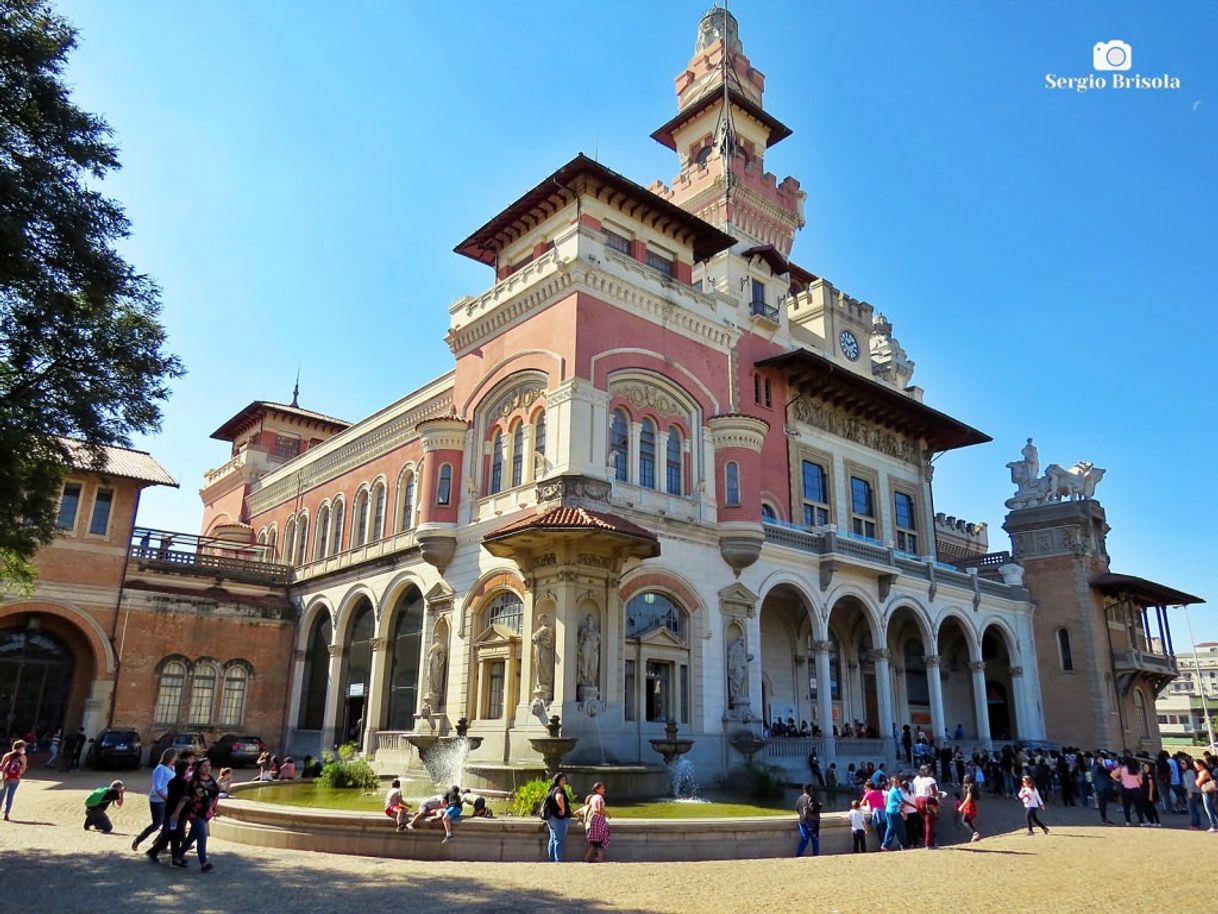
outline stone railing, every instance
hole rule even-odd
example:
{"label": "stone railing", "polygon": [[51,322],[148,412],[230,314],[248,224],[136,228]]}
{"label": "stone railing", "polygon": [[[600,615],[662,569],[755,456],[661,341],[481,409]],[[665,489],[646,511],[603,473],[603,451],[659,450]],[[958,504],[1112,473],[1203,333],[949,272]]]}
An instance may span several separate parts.
{"label": "stone railing", "polygon": [[766,756],[772,758],[802,758],[806,764],[807,757],[813,752],[823,759],[825,748],[823,737],[771,737],[766,746]]}
{"label": "stone railing", "polygon": [[891,741],[881,738],[838,738],[835,742],[836,756],[841,757],[858,757],[875,760],[887,759],[890,751]]}
{"label": "stone railing", "polygon": [[392,731],[382,730],[376,732],[375,751],[378,753],[382,752],[407,753],[411,751],[413,747],[407,740],[407,736],[412,735],[410,731]]}
{"label": "stone railing", "polygon": [[1178,665],[1175,657],[1133,649],[1112,652],[1114,669],[1119,672],[1149,672],[1174,676],[1178,674]]}
{"label": "stone railing", "polygon": [[264,560],[268,553],[267,547],[235,543],[189,534],[141,528],[134,529],[128,550],[129,557],[141,568],[190,574],[215,576],[256,583],[278,585],[287,583],[291,574],[291,567]]}
{"label": "stone railing", "polygon": [[414,529],[387,536],[355,548],[306,563],[295,570],[294,580],[299,582],[344,569],[367,561],[384,557],[415,548],[417,544]]}

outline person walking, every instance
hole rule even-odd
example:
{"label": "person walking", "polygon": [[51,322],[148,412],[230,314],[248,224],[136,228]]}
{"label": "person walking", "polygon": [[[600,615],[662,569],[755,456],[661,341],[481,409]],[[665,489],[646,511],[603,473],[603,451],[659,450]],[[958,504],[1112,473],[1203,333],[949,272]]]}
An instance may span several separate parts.
{"label": "person walking", "polygon": [[904,850],[906,846],[906,816],[912,811],[916,811],[916,807],[910,801],[904,790],[904,780],[899,776],[893,776],[886,800],[885,812],[888,825],[881,847],[881,851],[893,850],[892,844],[897,844],[897,849]]}
{"label": "person walking", "polygon": [[567,791],[567,778],[561,771],[553,776],[551,787],[542,804],[541,814],[549,832],[549,840],[547,844],[547,860],[551,862],[563,862],[566,837],[572,812]]}
{"label": "person walking", "polygon": [[62,730],[57,730],[52,737],[50,743],[50,753],[45,765],[46,768],[53,768],[59,757],[62,740]]}
{"label": "person walking", "polygon": [[14,796],[22,777],[28,768],[28,758],[26,750],[26,740],[17,739],[13,741],[11,750],[0,759],[0,774],[3,784],[4,804],[3,821],[10,821],[10,813]]}
{"label": "person walking", "polygon": [[1193,762],[1196,773],[1195,781],[1197,789],[1201,794],[1202,807],[1209,823],[1208,831],[1212,833],[1218,832],[1218,782],[1203,758],[1195,758]]}
{"label": "person walking", "polygon": [[796,802],[797,822],[800,839],[796,852],[797,857],[802,856],[810,843],[812,849],[812,856],[819,856],[820,848],[819,836],[822,804],[816,799],[811,783],[803,784],[803,792]]}
{"label": "person walking", "polygon": [[120,808],[123,804],[125,795],[125,784],[120,780],[116,780],[107,786],[96,788],[85,799],[85,804],[86,815],[83,827],[85,831],[93,828],[105,834],[109,834],[113,829],[112,823],[107,815],[106,811],[111,803],[116,803]]}
{"label": "person walking", "polygon": [[589,863],[603,862],[604,851],[610,842],[610,830],[606,813],[605,788],[603,782],[595,782],[592,791],[587,797],[582,808],[587,850],[584,860]]}
{"label": "person walking", "polygon": [[182,848],[182,835],[177,817],[169,815],[178,810],[187,790],[187,775],[190,765],[187,759],[180,755],[174,765],[174,776],[169,782],[166,790],[165,817],[159,834],[152,845],[145,853],[151,862],[158,863],[160,853],[168,846],[171,851],[171,864],[176,867],[185,867]]}
{"label": "person walking", "polygon": [[[872,828],[877,838],[877,847],[882,845],[886,836],[887,823],[886,818],[886,798],[880,785],[873,776],[863,796],[863,806],[870,815]],[[886,775],[883,779],[883,783],[887,783]],[[882,769],[875,772],[882,775]]]}
{"label": "person walking", "polygon": [[1150,827],[1161,827],[1160,818],[1158,812],[1158,803],[1161,798],[1159,793],[1162,783],[1154,767],[1149,763],[1144,763],[1142,767],[1142,781],[1139,791],[1139,800],[1142,814],[1146,819],[1146,824]]}
{"label": "person walking", "polygon": [[174,765],[177,759],[177,750],[168,747],[161,755],[160,762],[153,771],[152,782],[148,797],[151,823],[132,840],[132,850],[137,850],[143,840],[162,828],[165,816],[168,786],[174,775]]}
{"label": "person walking", "polygon": [[962,799],[959,809],[961,820],[965,827],[971,830],[971,842],[977,842],[982,838],[978,828],[979,804],[981,794],[975,782],[970,779],[966,778],[962,786]]}
{"label": "person walking", "polygon": [[[180,823],[189,822],[190,826],[189,834],[182,845],[180,854],[181,866],[185,867],[185,857],[191,846],[195,846],[202,873],[210,872],[215,868],[208,858],[207,850],[210,820],[214,816],[219,796],[219,788],[211,774],[211,760],[202,757],[195,765],[184,794],[171,816]],[[185,829],[184,824],[178,824],[179,834]]]}
{"label": "person walking", "polygon": [[1039,818],[1038,811],[1044,808],[1044,802],[1033,778],[1025,775],[1022,780],[1022,787],[1018,795],[1024,807],[1027,826],[1029,836],[1034,835],[1034,826],[1041,828],[1046,836],[1050,834],[1050,830]]}

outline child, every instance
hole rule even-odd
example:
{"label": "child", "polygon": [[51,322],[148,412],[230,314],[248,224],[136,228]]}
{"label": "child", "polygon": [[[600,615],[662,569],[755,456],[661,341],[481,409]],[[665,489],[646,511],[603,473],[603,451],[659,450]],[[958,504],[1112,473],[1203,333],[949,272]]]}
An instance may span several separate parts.
{"label": "child", "polygon": [[453,839],[454,835],[452,825],[460,821],[462,810],[462,791],[458,785],[453,785],[449,791],[444,795],[445,808],[441,818],[445,831],[445,836],[440,843],[447,843]]}
{"label": "child", "polygon": [[106,834],[110,833],[114,828],[105,812],[112,801],[120,807],[123,805],[125,786],[121,780],[115,780],[107,787],[100,787],[94,790],[87,796],[85,801],[86,815],[84,825],[86,831],[91,827]]}
{"label": "child", "polygon": [[391,788],[387,794],[385,802],[385,814],[395,820],[397,832],[401,833],[407,829],[408,822],[409,804],[404,801],[401,791],[401,784],[399,779],[394,779],[391,784]]}
{"label": "child", "polygon": [[217,784],[220,790],[219,798],[228,798],[231,793],[231,789],[233,781],[233,771],[231,767],[226,767],[221,769],[217,780]]}
{"label": "child", "polygon": [[865,812],[862,810],[860,801],[856,799],[851,802],[851,808],[848,814],[848,818],[852,832],[853,840],[852,853],[866,852],[865,839],[867,825]]}
{"label": "child", "polygon": [[979,807],[980,790],[977,785],[971,778],[966,776],[962,785],[962,796],[959,808],[962,823],[972,831],[971,842],[980,841],[981,836],[977,827],[977,822]]}
{"label": "child", "polygon": [[1025,808],[1027,825],[1027,836],[1034,835],[1034,825],[1040,827],[1047,836],[1050,832],[1049,828],[1042,823],[1038,816],[1038,810],[1044,808],[1044,803],[1032,777],[1025,775],[1022,779],[1022,787],[1018,795]]}
{"label": "child", "polygon": [[473,810],[472,817],[479,818],[494,818],[494,813],[487,805],[484,797],[473,794],[470,789],[463,790],[463,802],[472,806]]}
{"label": "child", "polygon": [[425,821],[433,819],[442,818],[446,804],[445,798],[439,795],[435,795],[423,801],[419,810],[406,826],[406,830],[413,830]]}

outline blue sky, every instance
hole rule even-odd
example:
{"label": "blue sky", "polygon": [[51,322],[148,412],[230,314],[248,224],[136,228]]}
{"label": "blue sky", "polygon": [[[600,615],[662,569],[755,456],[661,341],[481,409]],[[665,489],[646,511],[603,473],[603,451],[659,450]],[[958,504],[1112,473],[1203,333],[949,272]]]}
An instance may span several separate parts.
{"label": "blue sky", "polygon": [[[1097,493],[1108,512],[1113,569],[1158,580],[1214,602],[1216,400],[1206,338],[1216,280],[1218,3],[767,2],[733,3],[747,55],[767,77],[766,107],[795,131],[767,155],[768,170],[797,177],[810,196],[794,260],[888,315],[930,403],[986,431],[995,442],[946,455],[936,464],[936,509],[989,524],[991,549],[1009,546],[1000,526],[1012,487],[1005,465],[1032,434],[1044,465],[1088,459],[1109,470]],[[282,2],[71,2],[58,6],[83,32],[69,74],[80,104],[105,116],[116,132],[125,167],[104,188],[124,203],[135,227],[125,253],[161,284],[171,342],[191,372],[175,386],[162,435],[142,441],[183,484],[146,493],[140,522],[175,529],[198,529],[201,473],[227,459],[227,448],[206,436],[252,399],[287,400],[300,363],[302,405],[354,421],[451,367],[444,336],[449,302],[488,287],[491,271],[450,252],[474,228],[581,149],[642,184],[676,174],[675,156],[648,136],[674,113],[673,79],[689,59],[705,0],[433,4]],[[1044,77],[1091,75],[1093,44],[1116,37],[1133,47],[1133,73],[1179,77],[1178,91],[1053,91]],[[1218,639],[1218,614],[1204,606],[1193,613],[1198,640]]]}

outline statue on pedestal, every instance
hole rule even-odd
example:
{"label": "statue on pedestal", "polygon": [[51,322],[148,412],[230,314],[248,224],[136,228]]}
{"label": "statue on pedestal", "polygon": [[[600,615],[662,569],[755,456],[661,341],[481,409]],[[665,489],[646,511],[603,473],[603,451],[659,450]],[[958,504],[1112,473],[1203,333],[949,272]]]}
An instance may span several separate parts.
{"label": "statue on pedestal", "polygon": [[531,639],[534,652],[533,662],[536,681],[534,697],[549,701],[553,700],[554,669],[555,661],[555,633],[553,627],[548,624],[548,616],[543,614],[538,617],[538,626]]}
{"label": "statue on pedestal", "polygon": [[601,635],[598,622],[592,613],[587,613],[578,632],[578,667],[577,671],[578,701],[595,700],[599,698],[599,674]]}

